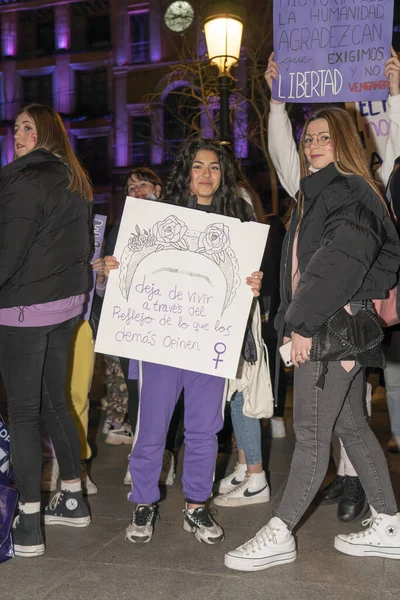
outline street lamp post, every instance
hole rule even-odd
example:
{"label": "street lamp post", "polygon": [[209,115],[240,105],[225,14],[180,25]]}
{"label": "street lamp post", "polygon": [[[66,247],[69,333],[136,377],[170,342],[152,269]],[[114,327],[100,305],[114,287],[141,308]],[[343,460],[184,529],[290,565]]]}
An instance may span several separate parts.
{"label": "street lamp post", "polygon": [[231,67],[237,64],[240,57],[241,44],[243,29],[244,9],[232,2],[221,0],[217,0],[208,5],[205,11],[204,29],[208,54],[211,63],[217,65],[219,72],[218,76],[220,99],[220,141],[227,143],[231,142],[229,97],[233,79],[230,71]]}

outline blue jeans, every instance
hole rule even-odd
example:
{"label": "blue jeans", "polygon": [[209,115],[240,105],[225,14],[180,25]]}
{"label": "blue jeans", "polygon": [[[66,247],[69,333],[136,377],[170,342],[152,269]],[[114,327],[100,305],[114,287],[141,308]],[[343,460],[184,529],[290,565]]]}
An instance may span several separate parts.
{"label": "blue jeans", "polygon": [[261,433],[260,420],[255,418],[246,417],[243,413],[243,394],[240,392],[236,392],[233,397],[230,403],[232,423],[238,449],[243,451],[245,455],[247,465],[252,465],[262,463],[261,446]]}

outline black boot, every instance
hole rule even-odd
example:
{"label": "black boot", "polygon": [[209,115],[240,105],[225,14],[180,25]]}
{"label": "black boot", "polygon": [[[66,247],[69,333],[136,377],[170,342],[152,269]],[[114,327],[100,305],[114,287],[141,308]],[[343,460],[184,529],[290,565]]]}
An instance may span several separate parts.
{"label": "black boot", "polygon": [[358,477],[350,476],[346,476],[343,495],[338,507],[337,515],[339,520],[345,522],[351,522],[355,520],[360,519],[368,512],[369,507],[364,490]]}
{"label": "black boot", "polygon": [[342,498],[345,484],[345,476],[336,475],[335,479],[327,486],[320,491],[323,497],[320,504],[325,505],[334,504],[340,502]]}

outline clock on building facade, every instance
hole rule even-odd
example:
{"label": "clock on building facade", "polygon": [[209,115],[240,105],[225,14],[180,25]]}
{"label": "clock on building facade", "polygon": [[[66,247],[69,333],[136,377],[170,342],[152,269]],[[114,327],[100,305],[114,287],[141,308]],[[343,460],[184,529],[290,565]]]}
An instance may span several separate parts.
{"label": "clock on building facade", "polygon": [[171,3],[166,10],[164,16],[164,21],[167,28],[174,33],[182,33],[188,29],[192,25],[194,18],[194,10],[191,4],[185,0],[179,0]]}

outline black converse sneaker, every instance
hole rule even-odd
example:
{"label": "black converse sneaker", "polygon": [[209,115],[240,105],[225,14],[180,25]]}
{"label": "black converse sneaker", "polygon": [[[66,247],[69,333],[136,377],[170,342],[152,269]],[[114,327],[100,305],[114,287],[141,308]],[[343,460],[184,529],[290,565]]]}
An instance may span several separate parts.
{"label": "black converse sneaker", "polygon": [[83,499],[82,491],[74,492],[67,491],[63,489],[55,495],[44,511],[44,521],[45,525],[62,525],[76,527],[85,527],[90,524],[91,520],[88,508]]}
{"label": "black converse sneaker", "polygon": [[133,543],[148,543],[152,538],[154,530],[154,525],[158,512],[158,507],[156,503],[152,503],[150,504],[137,504],[133,514],[131,524],[127,527],[126,532],[125,539]]}
{"label": "black converse sneaker", "polygon": [[31,514],[25,514],[23,511],[23,507],[20,507],[20,511],[13,523],[13,535],[15,556],[26,557],[26,558],[39,556],[44,554],[45,549],[43,537],[40,524],[40,512],[36,512]]}
{"label": "black converse sneaker", "polygon": [[193,533],[198,541],[213,544],[223,541],[224,537],[223,529],[219,526],[213,518],[212,514],[205,506],[201,506],[194,509],[187,509],[187,503],[185,509],[183,510],[184,518],[183,526],[184,530]]}

